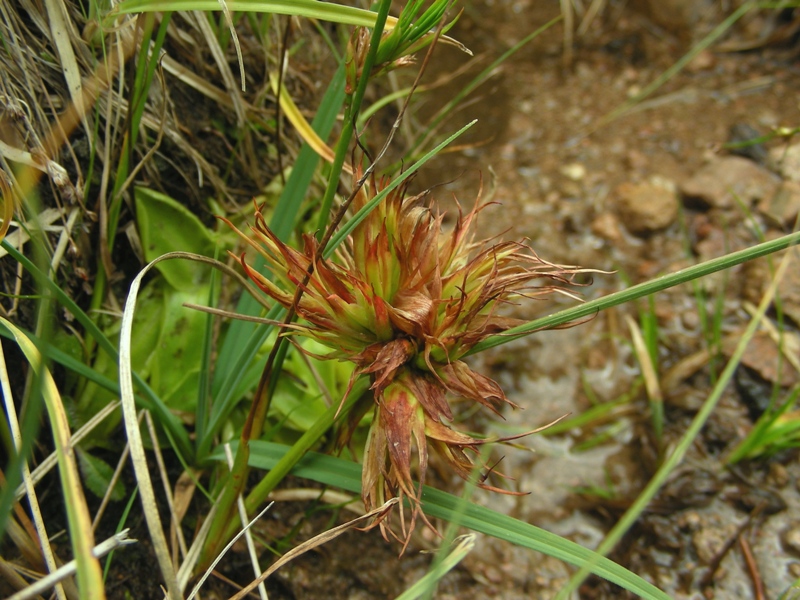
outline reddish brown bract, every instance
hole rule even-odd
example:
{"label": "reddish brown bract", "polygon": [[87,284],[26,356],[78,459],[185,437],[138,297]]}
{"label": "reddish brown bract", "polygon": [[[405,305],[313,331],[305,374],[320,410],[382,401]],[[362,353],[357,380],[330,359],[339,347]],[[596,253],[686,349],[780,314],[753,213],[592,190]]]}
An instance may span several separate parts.
{"label": "reddish brown bract", "polygon": [[[468,214],[461,213],[451,231],[443,230],[443,217],[422,203],[425,196],[406,197],[404,184],[389,193],[356,228],[330,260],[321,258],[316,239],[306,235],[302,252],[289,247],[272,234],[258,211],[251,235],[236,231],[265,258],[271,279],[248,267],[243,254],[240,260],[246,273],[265,293],[287,308],[292,304],[295,288],[303,283],[311,265],[315,265],[295,311],[304,320],[293,329],[294,334],[314,338],[332,350],[327,357],[350,360],[357,366],[353,378],[368,374],[374,396],[374,414],[365,453],[362,481],[364,503],[369,511],[396,494],[410,499],[413,513],[409,524],[402,520],[399,535],[382,521],[383,530],[406,541],[420,512],[420,497],[427,470],[429,444],[461,477],[469,476],[473,464],[464,451],[483,443],[448,426],[453,417],[446,395],[451,394],[473,400],[497,413],[508,400],[497,382],[473,371],[461,358],[480,341],[509,329],[518,322],[496,315],[496,307],[513,296],[540,296],[561,290],[580,269],[547,263],[521,242],[473,242],[473,225],[484,205],[477,203]],[[356,194],[351,208],[356,213],[390,183],[373,179]]]}

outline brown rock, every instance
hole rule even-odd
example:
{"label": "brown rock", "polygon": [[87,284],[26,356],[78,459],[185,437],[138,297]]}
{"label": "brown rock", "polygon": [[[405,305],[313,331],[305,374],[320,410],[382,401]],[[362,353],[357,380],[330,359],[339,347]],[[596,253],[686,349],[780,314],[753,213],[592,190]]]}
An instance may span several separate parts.
{"label": "brown rock", "polygon": [[[774,269],[781,261],[786,250],[775,254],[770,257],[765,257],[745,263],[744,278],[746,285],[743,289],[744,297],[757,305],[771,281]],[[780,299],[782,309],[785,314],[790,317],[795,324],[800,325],[800,269],[794,263],[787,270],[778,286],[777,295]]]}
{"label": "brown rock", "polygon": [[688,199],[697,200],[707,206],[714,208],[732,208],[738,200],[749,206],[755,202],[774,196],[780,184],[780,179],[768,170],[747,159],[736,156],[725,156],[712,161],[680,186],[681,193]]}
{"label": "brown rock", "polygon": [[673,183],[665,179],[653,177],[649,182],[636,183],[626,182],[617,187],[612,197],[615,207],[615,211],[619,216],[621,221],[630,232],[639,235],[645,235],[667,227],[673,223],[677,217],[679,206]]}
{"label": "brown rock", "polygon": [[783,533],[782,538],[783,544],[786,550],[796,554],[800,554],[800,523],[795,523]]}
{"label": "brown rock", "polygon": [[775,194],[768,198],[763,199],[758,206],[759,211],[764,215],[769,218],[780,227],[792,227],[800,212],[800,183],[793,181],[784,181]]}
{"label": "brown rock", "polygon": [[690,73],[695,73],[711,69],[716,65],[716,57],[712,52],[706,49],[697,54],[689,63],[686,68]]}
{"label": "brown rock", "polygon": [[623,236],[620,227],[619,219],[613,213],[605,212],[597,216],[591,223],[591,231],[596,235],[612,242],[618,242],[622,240]]}
{"label": "brown rock", "polygon": [[668,29],[673,33],[682,36],[690,37],[690,33],[697,25],[703,12],[707,10],[709,4],[708,0],[648,0],[648,4],[652,18],[659,24]]}
{"label": "brown rock", "polygon": [[[741,359],[741,363],[756,372],[765,380],[772,383],[778,383],[786,388],[797,383],[798,375],[783,353],[767,332],[759,331],[754,334]],[[732,355],[741,336],[737,334],[723,340],[722,349],[726,356]],[[798,345],[797,335],[785,332],[783,342],[789,352],[795,352]]]}
{"label": "brown rock", "polygon": [[800,143],[795,143],[787,147],[783,146],[775,147],[770,153],[771,158],[780,173],[787,179],[793,181],[800,181]]}

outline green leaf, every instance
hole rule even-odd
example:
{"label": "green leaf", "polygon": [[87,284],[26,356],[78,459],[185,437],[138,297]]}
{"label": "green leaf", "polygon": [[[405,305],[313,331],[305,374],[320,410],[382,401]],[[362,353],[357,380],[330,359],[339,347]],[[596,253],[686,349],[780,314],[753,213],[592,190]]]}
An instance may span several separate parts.
{"label": "green leaf", "polygon": [[[229,0],[225,3],[229,12],[259,12],[298,16],[351,25],[369,27],[374,26],[376,17],[374,12],[343,5],[315,0]],[[217,0],[127,0],[118,6],[117,11],[121,14],[141,12],[166,11],[222,11],[223,5]]]}
{"label": "green leaf", "polygon": [[[574,565],[586,567],[593,573],[645,598],[669,600],[666,594],[637,575],[608,559],[571,541],[524,522],[470,502],[464,509],[462,500],[456,496],[425,486],[422,497],[423,509],[428,515],[449,520],[457,516],[463,526],[557,558]],[[355,493],[361,493],[361,466],[353,462],[309,451],[291,470],[294,475]],[[250,442],[250,466],[266,470],[272,469],[291,448],[284,445],[260,441]],[[225,461],[224,452],[218,448],[210,458],[219,461]]]}
{"label": "green leaf", "polygon": [[[183,290],[164,289],[160,317],[163,324],[158,342],[150,348],[151,358],[148,364],[151,385],[160,395],[171,409],[181,411],[194,412],[197,404],[200,371],[202,367],[203,346],[207,322],[205,313],[185,307],[184,303],[202,304],[208,300],[208,284]],[[132,349],[135,353],[138,349],[139,344],[134,342]]]}
{"label": "green leaf", "polygon": [[[79,447],[76,447],[78,462],[85,486],[96,496],[100,498],[104,497],[113,479],[114,469],[104,461]],[[113,488],[110,493],[110,499],[114,501],[119,501],[125,498],[126,492],[124,485],[121,480],[117,480]]]}
{"label": "green leaf", "polygon": [[[134,193],[139,231],[146,262],[150,262],[161,255],[174,251],[184,251],[214,257],[215,237],[195,215],[172,198],[158,192],[144,188],[137,187]],[[191,261],[173,260],[160,263],[157,267],[169,284],[176,289],[183,290],[190,289],[199,284],[208,276],[207,268]]]}

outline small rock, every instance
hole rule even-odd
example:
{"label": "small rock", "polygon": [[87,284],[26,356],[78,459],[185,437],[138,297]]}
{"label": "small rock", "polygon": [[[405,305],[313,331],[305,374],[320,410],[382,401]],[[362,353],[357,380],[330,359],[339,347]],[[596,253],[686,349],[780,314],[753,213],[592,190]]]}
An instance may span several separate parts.
{"label": "small rock", "polygon": [[692,32],[697,28],[700,18],[709,5],[708,0],[649,0],[648,4],[652,18],[660,25],[670,30],[673,34],[690,37]]}
{"label": "small rock", "polygon": [[758,206],[758,210],[780,227],[791,227],[797,218],[800,211],[800,182],[794,181],[784,181],[775,194],[768,198],[763,199]]}
{"label": "small rock", "polygon": [[722,526],[721,523],[707,523],[692,535],[692,543],[699,561],[703,564],[707,565],[712,563],[723,549],[732,535],[735,535],[736,525],[732,523]]}
{"label": "small rock", "polygon": [[626,182],[617,187],[612,197],[617,213],[627,229],[636,235],[645,235],[667,227],[673,223],[677,217],[679,204],[675,191],[674,184],[666,179],[653,177],[649,182],[637,183]]}
{"label": "small rock", "polygon": [[769,472],[767,476],[767,482],[778,488],[783,488],[787,486],[790,479],[789,474],[785,466],[780,463],[774,462],[769,462]]}
{"label": "small rock", "polygon": [[629,168],[634,171],[645,171],[649,165],[649,160],[645,154],[636,149],[630,149],[626,155],[626,162]]}
{"label": "small rock", "polygon": [[783,533],[782,538],[783,544],[786,550],[792,552],[797,555],[800,555],[800,523],[795,523]]}
{"label": "small rock", "polygon": [[687,199],[700,201],[703,205],[714,208],[732,208],[738,200],[747,205],[774,196],[780,184],[780,179],[768,170],[747,159],[736,156],[726,156],[713,160],[681,185],[681,191]]}
{"label": "small rock", "polygon": [[[798,382],[798,374],[787,361],[785,356],[776,343],[766,331],[758,331],[753,335],[742,356],[741,363],[755,372],[767,382],[776,383],[783,387],[790,387]],[[728,358],[732,355],[741,338],[741,332],[724,339],[722,343],[722,351]],[[796,334],[787,331],[782,338],[782,342],[787,349],[797,346],[798,342]]]}
{"label": "small rock", "polygon": [[800,577],[800,563],[794,562],[789,564],[788,568],[789,572],[792,577],[796,578]]}
{"label": "small rock", "polygon": [[691,73],[695,73],[707,70],[713,68],[716,64],[716,57],[712,52],[706,49],[697,54],[689,63],[686,67],[687,71]]}
{"label": "small rock", "polygon": [[621,241],[623,237],[620,227],[619,219],[613,213],[605,212],[597,216],[591,223],[591,231],[596,235],[614,243]]}
{"label": "small rock", "polygon": [[[748,284],[742,291],[745,298],[757,305],[771,281],[774,267],[781,261],[786,250],[774,254],[770,257],[760,258],[745,264],[744,277]],[[777,295],[780,299],[783,312],[790,317],[795,324],[800,325],[800,269],[790,267],[785,273],[778,286]]]}
{"label": "small rock", "polygon": [[791,181],[800,182],[800,143],[796,143],[787,147],[783,146],[776,147],[771,151],[770,156],[773,162],[782,176]]}
{"label": "small rock", "polygon": [[563,166],[560,170],[561,174],[573,181],[579,181],[585,178],[586,174],[586,168],[582,164],[578,163],[571,163]]}

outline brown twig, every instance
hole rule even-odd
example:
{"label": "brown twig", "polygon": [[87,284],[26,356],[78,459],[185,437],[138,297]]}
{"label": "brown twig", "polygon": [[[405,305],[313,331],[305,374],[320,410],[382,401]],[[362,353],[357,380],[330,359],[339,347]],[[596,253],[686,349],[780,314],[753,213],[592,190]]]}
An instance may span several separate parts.
{"label": "brown twig", "polygon": [[763,582],[756,562],[753,555],[748,540],[743,536],[739,536],[739,544],[749,572],[753,581],[753,586],[756,600],[765,600],[765,592]]}

